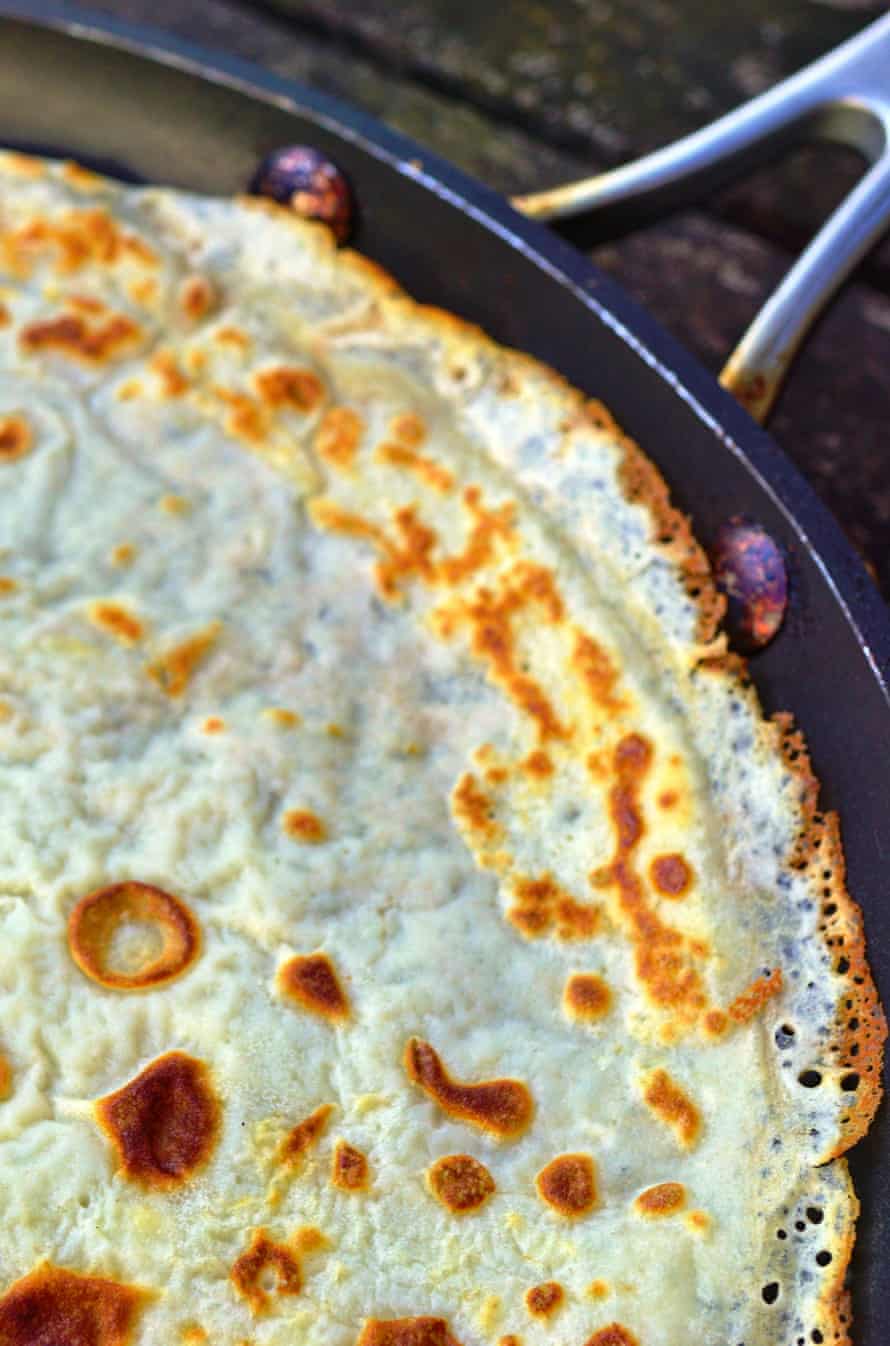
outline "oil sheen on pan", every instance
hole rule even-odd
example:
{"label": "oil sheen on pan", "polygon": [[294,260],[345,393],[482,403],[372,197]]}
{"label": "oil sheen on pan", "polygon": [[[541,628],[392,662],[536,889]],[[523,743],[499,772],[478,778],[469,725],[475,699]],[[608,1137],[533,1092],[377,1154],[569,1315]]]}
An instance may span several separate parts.
{"label": "oil sheen on pan", "polygon": [[652,466],[607,415],[548,370],[446,314],[418,307],[375,267],[278,205],[119,187],[80,169],[7,154],[0,162],[0,886],[0,1344],[36,1346],[65,1331],[76,1346],[300,1346],[543,1346],[725,1346],[849,1340],[843,1284],[857,1208],[844,1158],[877,1107],[884,1024],[866,963],[859,911],[846,891],[839,820],[821,811],[804,744],[788,717],[767,721],[719,626],[723,606],[702,554]]}

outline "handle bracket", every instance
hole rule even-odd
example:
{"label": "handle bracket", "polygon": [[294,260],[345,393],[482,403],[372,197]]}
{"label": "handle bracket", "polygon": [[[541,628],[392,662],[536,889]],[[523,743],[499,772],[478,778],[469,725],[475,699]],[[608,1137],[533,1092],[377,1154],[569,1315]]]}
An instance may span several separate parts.
{"label": "handle bracket", "polygon": [[790,365],[810,327],[842,283],[890,225],[890,15],[883,16],[840,47],[762,95],[678,142],[609,172],[513,200],[513,204],[526,215],[546,222],[595,210],[607,219],[632,206],[651,212],[672,209],[749,171],[768,157],[804,140],[819,139],[854,147],[871,165],[861,180],[819,230],[747,330],[719,376],[721,381],[760,423],[767,418]]}

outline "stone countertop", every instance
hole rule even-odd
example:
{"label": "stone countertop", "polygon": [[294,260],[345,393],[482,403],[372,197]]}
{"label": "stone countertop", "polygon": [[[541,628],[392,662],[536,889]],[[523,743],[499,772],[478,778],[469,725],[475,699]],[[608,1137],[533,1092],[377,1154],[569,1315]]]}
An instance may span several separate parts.
{"label": "stone countertop", "polygon": [[[508,0],[489,6],[474,0],[161,0],[89,0],[91,9],[161,29],[245,58],[351,100],[506,193],[527,191],[612,165],[694,129],[823,53],[884,11],[884,4],[860,0],[744,0],[732,8],[700,0]],[[581,225],[572,237],[716,372],[736,339],[808,236],[861,170],[853,154],[839,149],[805,148],[695,208],[606,244],[594,242]],[[890,597],[890,242],[862,266],[819,327],[799,360],[770,424],[774,435],[828,503]]]}

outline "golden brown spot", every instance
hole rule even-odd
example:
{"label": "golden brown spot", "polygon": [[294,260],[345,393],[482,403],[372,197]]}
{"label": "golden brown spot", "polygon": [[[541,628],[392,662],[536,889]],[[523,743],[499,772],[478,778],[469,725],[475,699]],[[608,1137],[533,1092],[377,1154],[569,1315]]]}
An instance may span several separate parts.
{"label": "golden brown spot", "polygon": [[548,872],[537,879],[518,875],[511,881],[515,904],[506,911],[507,919],[527,938],[537,938],[551,931],[561,940],[586,939],[596,934],[601,923],[601,908],[594,904],[582,904],[558,885]]}
{"label": "golden brown spot", "polygon": [[254,377],[254,383],[258,396],[263,403],[272,408],[284,408],[305,413],[314,409],[323,397],[323,386],[317,375],[310,370],[294,367],[282,366],[258,372]]}
{"label": "golden brown spot", "polygon": [[521,1338],[513,1334],[509,1334],[499,1339],[498,1346],[522,1346],[522,1342]]}
{"label": "golden brown spot", "polygon": [[308,1152],[318,1141],[324,1132],[333,1109],[331,1104],[323,1104],[291,1129],[280,1145],[277,1156],[280,1163],[289,1169],[297,1168]]}
{"label": "golden brown spot", "polygon": [[608,1282],[603,1279],[597,1278],[592,1281],[588,1287],[587,1292],[591,1297],[598,1300],[608,1297],[610,1290]]}
{"label": "golden brown spot", "polygon": [[480,488],[476,486],[469,486],[464,490],[463,501],[473,520],[463,552],[443,560],[438,568],[437,581],[449,586],[456,586],[472,576],[495,558],[497,542],[510,543],[515,539],[515,506],[511,501],[491,510],[484,505]]}
{"label": "golden brown spot", "polygon": [[214,390],[217,397],[230,408],[229,412],[224,421],[224,427],[228,433],[253,445],[264,442],[269,426],[268,413],[244,394],[217,386]]}
{"label": "golden brown spot", "polygon": [[156,266],[158,260],[154,252],[142,239],[135,235],[123,233],[120,236],[120,245],[123,253],[147,266]]}
{"label": "golden brown spot", "polygon": [[142,264],[155,265],[158,259],[143,241],[119,228],[110,214],[100,207],[86,210],[71,210],[58,220],[34,219],[3,237],[3,249],[8,268],[18,275],[28,275],[36,259],[48,252],[54,253],[54,268],[59,274],[71,274],[90,262],[103,266],[112,266],[127,256],[137,258]]}
{"label": "golden brown spot", "polygon": [[122,644],[128,646],[132,646],[143,638],[145,631],[143,625],[138,618],[120,603],[106,600],[99,600],[92,603],[87,610],[88,620],[96,627]]}
{"label": "golden brown spot", "polygon": [[329,1246],[329,1241],[319,1229],[313,1226],[304,1226],[297,1230],[293,1238],[293,1245],[299,1254],[307,1254],[319,1251]]}
{"label": "golden brown spot", "polygon": [[617,1323],[613,1323],[596,1331],[586,1342],[584,1346],[639,1346],[639,1342],[635,1335],[626,1328]]}
{"label": "golden brown spot", "polygon": [[729,1020],[727,1014],[720,1010],[710,1010],[705,1015],[703,1021],[703,1029],[705,1036],[716,1039],[724,1035],[729,1026]]}
{"label": "golden brown spot", "polygon": [[8,151],[3,154],[3,167],[20,176],[32,178],[40,178],[46,174],[46,165],[40,158],[16,151]]}
{"label": "golden brown spot", "polygon": [[453,475],[444,467],[405,444],[385,442],[379,445],[374,454],[377,460],[390,466],[410,472],[431,489],[443,495],[452,489],[454,482]]}
{"label": "golden brown spot", "polygon": [[18,583],[14,578],[5,576],[0,576],[0,597],[6,597],[16,592],[19,587]]}
{"label": "golden brown spot", "polygon": [[178,297],[178,304],[184,316],[192,322],[196,322],[203,318],[213,307],[216,301],[215,289],[209,279],[201,275],[192,275],[184,279],[180,286]]}
{"label": "golden brown spot", "polygon": [[613,762],[613,767],[619,783],[612,795],[612,817],[617,829],[620,846],[625,852],[635,847],[643,834],[644,828],[637,798],[637,787],[648,771],[652,761],[652,749],[650,743],[639,734],[630,734],[623,737],[616,746]]}
{"label": "golden brown spot", "polygon": [[659,794],[657,802],[660,808],[665,810],[669,810],[675,807],[679,800],[679,796],[676,791],[670,790]]}
{"label": "golden brown spot", "polygon": [[[464,553],[435,562],[432,556],[438,540],[435,532],[418,518],[416,509],[411,505],[397,509],[393,517],[396,536],[391,536],[377,524],[344,510],[328,499],[315,499],[310,506],[310,514],[317,526],[371,542],[381,555],[374,572],[380,594],[391,602],[401,597],[400,582],[416,577],[428,585],[458,584],[493,558],[495,540],[499,537],[510,540],[513,535],[512,521],[515,509],[511,503],[491,512],[482,504],[479,487],[469,487],[464,495],[464,503],[474,519]],[[461,604],[454,612],[442,611],[438,614],[441,634],[449,636],[460,621],[475,621],[473,612]],[[529,679],[525,695],[540,691]]]}
{"label": "golden brown spot", "polygon": [[203,630],[196,633],[161,654],[147,666],[146,671],[168,697],[177,698],[184,694],[193,676],[219,638],[223,624],[216,620]]}
{"label": "golden brown spot", "polygon": [[19,340],[24,350],[31,353],[47,350],[54,350],[65,356],[93,364],[103,364],[122,354],[137,341],[141,334],[139,326],[130,318],[121,314],[115,314],[90,326],[82,316],[75,314],[65,314],[56,317],[31,323],[20,330]]}
{"label": "golden brown spot", "polygon": [[507,918],[525,938],[532,939],[540,937],[547,933],[550,923],[547,913],[540,907],[524,907],[514,906],[507,911]]}
{"label": "golden brown spot", "polygon": [[84,1275],[44,1262],[27,1275],[14,1282],[0,1299],[0,1343],[4,1346],[126,1346],[131,1340],[149,1293],[142,1288],[95,1276]]}
{"label": "golden brown spot", "polygon": [[549,1281],[531,1288],[526,1292],[525,1301],[528,1311],[532,1316],[546,1319],[554,1315],[564,1303],[565,1295],[563,1288],[558,1282]]}
{"label": "golden brown spot", "polygon": [[251,344],[251,337],[239,327],[228,325],[216,329],[213,333],[213,339],[218,343],[224,345],[230,345],[240,349],[248,349]]}
{"label": "golden brown spot", "polygon": [[595,1163],[589,1155],[576,1153],[558,1156],[551,1161],[537,1174],[536,1185],[539,1196],[559,1215],[568,1219],[577,1219],[589,1213],[597,1204],[598,1196]]}
{"label": "golden brown spot", "polygon": [[736,998],[728,1008],[728,1015],[734,1022],[742,1024],[746,1023],[759,1012],[768,1001],[781,993],[783,986],[783,976],[780,968],[776,968],[758,978]]}
{"label": "golden brown spot", "polygon": [[68,183],[78,189],[89,191],[103,190],[107,188],[107,182],[98,174],[74,161],[68,160],[62,164],[60,171]]}
{"label": "golden brown spot", "polygon": [[546,779],[554,774],[554,766],[552,760],[543,750],[538,749],[530,753],[522,763],[523,769],[531,776],[540,779]]}
{"label": "golden brown spot", "polygon": [[196,1324],[189,1324],[180,1330],[183,1346],[205,1346],[209,1341],[209,1337],[205,1330]]}
{"label": "golden brown spot", "polygon": [[641,1215],[647,1218],[659,1218],[673,1215],[685,1207],[685,1189],[682,1183],[674,1182],[665,1182],[646,1189],[635,1198],[634,1209]]}
{"label": "golden brown spot", "polygon": [[4,273],[18,277],[27,277],[30,273],[38,250],[44,246],[48,231],[44,221],[32,221],[31,223],[11,232],[4,233],[0,242],[2,249],[2,269]]}
{"label": "golden brown spot", "polygon": [[430,556],[436,541],[435,533],[418,522],[413,506],[396,511],[395,524],[402,537],[401,543],[391,540],[382,528],[358,515],[342,510],[327,498],[316,498],[309,503],[309,513],[317,526],[346,535],[371,541],[383,555],[374,570],[375,580],[382,597],[395,602],[402,596],[398,581],[418,575],[432,583],[434,569]]}
{"label": "golden brown spot", "polygon": [[332,1184],[341,1190],[353,1193],[366,1190],[370,1182],[370,1170],[367,1158],[361,1151],[344,1141],[338,1140],[332,1160],[331,1179]]}
{"label": "golden brown spot", "polygon": [[14,462],[26,456],[33,446],[33,436],[29,423],[23,415],[19,414],[0,415],[0,464]]}
{"label": "golden brown spot", "polygon": [[463,1214],[480,1209],[497,1188],[488,1168],[468,1154],[457,1154],[443,1157],[435,1161],[427,1172],[427,1181],[430,1191],[447,1209],[456,1214]]}
{"label": "golden brown spot", "polygon": [[711,1223],[710,1218],[706,1212],[701,1210],[692,1210],[686,1217],[686,1223],[688,1228],[694,1233],[701,1234],[705,1234],[709,1231]]}
{"label": "golden brown spot", "polygon": [[0,699],[0,723],[5,722],[12,718],[14,711],[12,705],[8,702]]}
{"label": "golden brown spot", "polygon": [[367,1319],[356,1342],[356,1346],[460,1346],[449,1330],[445,1319],[430,1317],[412,1317],[391,1320]]}
{"label": "golden brown spot", "polygon": [[[521,653],[517,650],[513,622],[518,613],[532,607],[549,622],[561,622],[565,610],[551,571],[527,561],[515,563],[506,574],[499,576],[497,591],[481,586],[469,599],[457,598],[440,606],[431,617],[440,637],[450,639],[460,627],[468,626],[471,651],[487,666],[488,676],[536,723],[540,740],[570,738],[571,730],[561,720],[539,684],[524,669]],[[402,582],[415,578],[430,586],[457,586],[495,558],[497,543],[513,544],[515,507],[511,501],[493,510],[484,505],[479,487],[471,486],[464,491],[463,503],[473,519],[463,553],[437,560],[434,555],[438,540],[435,531],[420,519],[414,506],[401,507],[394,512],[392,534],[374,522],[344,510],[329,499],[316,499],[309,505],[310,516],[319,527],[371,542],[380,556],[373,573],[381,595],[392,602],[400,598]]]}
{"label": "golden brown spot", "polygon": [[164,513],[176,517],[180,517],[189,514],[192,508],[191,503],[187,498],[173,494],[166,494],[159,499],[159,507]]}
{"label": "golden brown spot", "polygon": [[421,418],[413,413],[403,413],[394,417],[390,425],[390,433],[394,439],[409,447],[416,448],[423,444],[427,436],[426,426]]}
{"label": "golden brown spot", "polygon": [[283,728],[291,728],[299,726],[302,723],[301,718],[296,712],[285,708],[277,707],[270,707],[263,710],[264,717]]}
{"label": "golden brown spot", "polygon": [[326,840],[328,833],[324,822],[312,812],[308,810],[292,809],[286,811],[282,818],[282,829],[287,836],[294,840],[309,844],[318,844]]}
{"label": "golden brown spot", "polygon": [[205,734],[214,735],[224,732],[226,726],[224,720],[217,716],[209,716],[202,723],[202,730]]}
{"label": "golden brown spot", "polygon": [[126,543],[122,543],[116,545],[112,550],[109,557],[110,563],[117,567],[125,567],[130,565],[136,557],[136,549],[132,544]]}
{"label": "golden brown spot", "polygon": [[[196,959],[200,950],[200,931],[196,919],[181,900],[156,887],[130,880],[96,890],[80,900],[72,910],[68,923],[68,938],[71,955],[77,965],[88,977],[106,987],[123,990],[147,990],[166,984],[182,974]],[[147,948],[144,936],[126,951],[129,955],[121,968],[119,948],[122,933],[133,927],[151,932]]]}
{"label": "golden brown spot", "polygon": [[93,315],[105,312],[107,306],[100,300],[92,296],[77,294],[71,294],[65,297],[64,302],[68,307],[80,312]]}
{"label": "golden brown spot", "polygon": [[[550,621],[559,621],[562,609],[561,599],[553,586],[552,577],[546,569],[524,562],[515,564],[500,580],[497,594],[487,587],[480,587],[469,600],[459,600],[437,610],[436,617],[439,633],[444,638],[450,637],[458,624],[470,625],[470,649],[487,666],[489,679],[502,688],[518,707],[534,720],[542,743],[550,739],[567,740],[572,732],[560,719],[539,684],[522,670],[513,631],[513,618],[531,604],[535,604]],[[436,574],[441,573],[448,563],[443,560],[436,569]]]}
{"label": "golden brown spot", "polygon": [[589,772],[596,780],[606,780],[610,775],[608,761],[604,753],[600,752],[591,752],[586,759],[586,765]]}
{"label": "golden brown spot", "polygon": [[4,1101],[9,1098],[12,1091],[12,1069],[6,1056],[0,1052],[0,1102]]}
{"label": "golden brown spot", "polygon": [[570,896],[564,896],[557,901],[555,911],[555,923],[554,932],[557,938],[564,940],[582,940],[591,938],[597,933],[600,927],[602,912],[598,906],[580,903]]}
{"label": "golden brown spot", "polygon": [[151,358],[151,368],[158,377],[161,383],[163,396],[170,398],[177,398],[183,395],[189,388],[189,381],[182,372],[174,356],[171,352],[163,350],[158,352]]}
{"label": "golden brown spot", "polygon": [[0,302],[0,327],[6,327],[12,322],[12,316],[6,304]]}
{"label": "golden brown spot", "polygon": [[400,582],[415,575],[428,582],[432,582],[435,572],[435,568],[431,559],[437,540],[435,532],[420,521],[414,506],[406,506],[395,510],[394,523],[400,538],[397,544],[387,542],[385,558],[375,566],[375,576],[381,595],[393,602],[401,596]]}
{"label": "golden brown spot", "polygon": [[616,711],[623,709],[625,704],[621,698],[615,696],[614,690],[620,674],[606,652],[591,636],[579,631],[576,636],[572,657],[573,666],[594,703],[605,710]]}
{"label": "golden brown spot", "polygon": [[438,1054],[430,1044],[412,1037],[407,1044],[404,1061],[407,1073],[452,1119],[466,1122],[502,1140],[516,1138],[526,1130],[531,1121],[534,1109],[532,1097],[525,1083],[512,1079],[498,1079],[482,1083],[466,1084],[452,1078]]}
{"label": "golden brown spot", "polygon": [[300,1293],[303,1286],[302,1273],[298,1255],[294,1249],[285,1244],[277,1243],[269,1238],[264,1228],[254,1229],[249,1247],[237,1258],[231,1269],[230,1278],[237,1292],[246,1299],[252,1312],[256,1315],[266,1312],[271,1304],[270,1295],[264,1285],[264,1272],[274,1271],[276,1277],[275,1294],[282,1296],[292,1296]]}
{"label": "golden brown spot", "polygon": [[567,1017],[575,1021],[591,1022],[601,1019],[609,1012],[612,1002],[612,994],[607,984],[600,975],[589,973],[575,973],[570,976],[566,983],[563,994],[563,1007]]}
{"label": "golden brown spot", "polygon": [[310,955],[294,955],[279,968],[276,980],[278,991],[286,999],[334,1022],[341,1021],[349,1017],[350,1005],[330,958],[324,952]]}
{"label": "golden brown spot", "polygon": [[655,856],[650,867],[650,877],[653,885],[660,894],[673,899],[679,899],[685,896],[693,880],[692,870],[682,855],[677,853]]}
{"label": "golden brown spot", "polygon": [[509,780],[509,771],[506,767],[500,766],[491,766],[486,769],[484,774],[487,783],[493,785],[501,785],[505,783]]}
{"label": "golden brown spot", "polygon": [[361,417],[349,407],[331,407],[323,416],[315,436],[314,447],[319,456],[330,465],[341,470],[350,468],[354,461],[364,429]]}
{"label": "golden brown spot", "polygon": [[141,381],[135,378],[130,378],[120,383],[117,387],[115,395],[118,401],[130,401],[142,395],[143,389]]}
{"label": "golden brown spot", "polygon": [[645,888],[634,864],[635,853],[645,830],[639,798],[640,787],[651,766],[653,751],[650,742],[638,733],[623,736],[616,746],[612,764],[616,780],[609,792],[609,810],[615,831],[615,851],[609,866],[611,882],[617,886],[620,909],[629,935],[634,944],[636,974],[654,1003],[664,1008],[670,1007],[688,1019],[693,1019],[708,1005],[700,974],[690,964],[683,937],[678,931],[662,922],[647,900]]}
{"label": "golden brown spot", "polygon": [[689,1149],[694,1146],[700,1134],[702,1123],[698,1109],[688,1096],[664,1069],[656,1069],[648,1074],[643,1081],[643,1098],[646,1105],[657,1119],[672,1129],[681,1148]]}
{"label": "golden brown spot", "polygon": [[521,600],[520,606],[534,604],[542,610],[550,622],[557,623],[564,618],[564,606],[562,598],[556,586],[552,571],[543,566],[527,561],[516,561],[509,574],[509,578]]}
{"label": "golden brown spot", "polygon": [[127,288],[127,292],[131,300],[138,305],[147,306],[155,299],[158,293],[158,284],[152,277],[144,277],[130,283]]}
{"label": "golden brown spot", "polygon": [[501,829],[494,817],[494,804],[492,798],[480,788],[478,780],[470,771],[462,776],[453,790],[451,800],[453,812],[458,820],[469,830],[489,840],[493,840],[501,834]]}
{"label": "golden brown spot", "polygon": [[202,1062],[182,1052],[174,1051],[159,1057],[120,1090],[97,1101],[95,1108],[97,1120],[110,1138],[117,1152],[121,1175],[143,1187],[166,1190],[183,1185],[207,1162],[216,1144],[220,1122],[219,1104],[210,1084],[209,1073]]}

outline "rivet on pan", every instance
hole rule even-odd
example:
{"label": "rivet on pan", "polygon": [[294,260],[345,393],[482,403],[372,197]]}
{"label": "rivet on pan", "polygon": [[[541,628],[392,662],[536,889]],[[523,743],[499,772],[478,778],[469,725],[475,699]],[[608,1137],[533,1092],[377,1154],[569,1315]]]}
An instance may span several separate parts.
{"label": "rivet on pan", "polygon": [[249,185],[249,190],[252,194],[270,197],[281,204],[288,205],[301,217],[321,221],[330,227],[338,244],[344,243],[351,230],[353,215],[352,193],[345,177],[336,165],[314,148],[307,146],[288,146],[272,152],[261,163]]}
{"label": "rivet on pan", "polygon": [[739,649],[750,652],[761,649],[774,638],[782,623],[788,603],[788,581],[786,565],[780,547],[759,524],[743,516],[734,516],[725,522],[719,530],[712,557],[716,583],[728,599],[727,624],[732,642]]}

